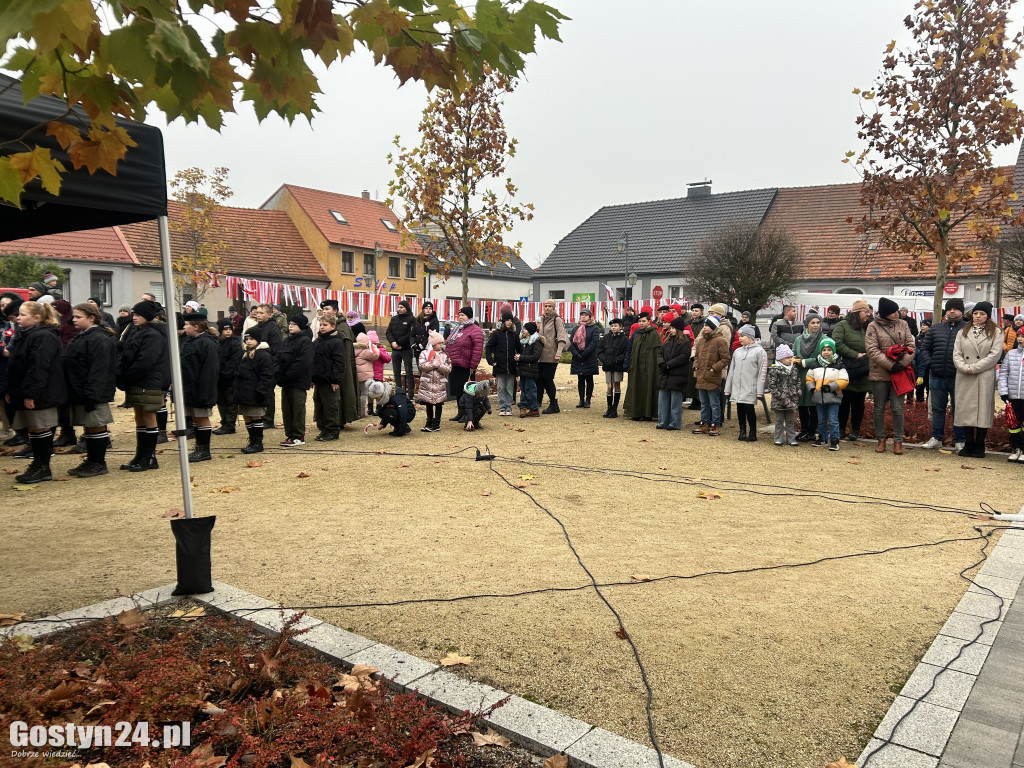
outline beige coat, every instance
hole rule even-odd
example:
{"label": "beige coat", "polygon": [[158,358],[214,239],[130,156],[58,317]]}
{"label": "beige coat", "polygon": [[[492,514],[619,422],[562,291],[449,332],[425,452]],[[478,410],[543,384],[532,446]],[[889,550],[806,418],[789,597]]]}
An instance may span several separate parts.
{"label": "beige coat", "polygon": [[[865,347],[869,362],[869,381],[889,381],[891,377],[891,369],[895,361],[888,358],[885,354],[886,350],[895,345],[902,345],[915,350],[916,342],[907,323],[901,319],[893,321],[877,317],[868,327],[865,334]],[[910,365],[914,354],[910,353],[903,356],[900,361],[905,367]]]}
{"label": "beige coat", "polygon": [[539,362],[544,363],[559,362],[562,354],[568,346],[569,341],[562,318],[555,313],[550,317],[542,316],[537,322],[539,332],[545,339],[545,344],[542,350]]}
{"label": "beige coat", "polygon": [[[992,426],[994,415],[996,380],[996,368],[1003,350],[1003,339],[998,330],[991,338],[984,336],[976,339],[969,329],[966,336],[962,331],[956,334],[953,352],[953,362],[956,369],[954,425],[987,428]],[[973,373],[966,373],[969,366]]]}

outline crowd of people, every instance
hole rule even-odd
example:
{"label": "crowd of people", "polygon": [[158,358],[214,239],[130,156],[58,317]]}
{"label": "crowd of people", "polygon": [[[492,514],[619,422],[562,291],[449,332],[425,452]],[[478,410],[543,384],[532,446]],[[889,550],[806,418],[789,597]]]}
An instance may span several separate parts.
{"label": "crowd of people", "polygon": [[[764,337],[747,312],[737,320],[723,304],[647,307],[602,325],[584,308],[576,325],[569,328],[548,300],[538,321],[522,323],[504,303],[497,326],[486,333],[466,305],[454,323],[440,323],[429,300],[415,316],[404,300],[386,326],[385,343],[353,312],[340,316],[337,301],[323,301],[311,322],[302,312],[285,316],[277,305],[259,304],[211,324],[204,307],[192,301],[177,315],[182,387],[193,463],[210,460],[211,435],[235,434],[239,415],[248,435],[242,453],[263,452],[265,431],[277,428],[275,405],[280,398],[284,449],[306,445],[306,405],[312,388],[316,441],[336,441],[349,424],[375,416],[363,429],[392,427],[391,436],[407,435],[420,405],[425,412],[421,432],[440,432],[445,404],[454,401],[452,420],[468,431],[481,428],[495,391],[499,416],[529,418],[561,413],[554,377],[565,354],[577,386],[579,409],[591,408],[597,375],[605,374],[606,417],[651,421],[661,430],[682,431],[684,405],[700,413],[693,434],[719,437],[725,407],[736,406],[740,441],[758,441],[758,403],[773,412],[775,446],[811,443],[837,452],[841,440],[859,439],[868,394],[872,399],[877,453],[888,451],[885,411],[891,412],[893,454],[904,453],[904,401],[930,397],[933,433],[925,449],[944,444],[947,407],[953,409],[953,444],[961,457],[983,457],[997,392],[1006,403],[1014,461],[1024,461],[1024,332],[1024,316],[1009,318],[1002,332],[992,318],[992,304],[948,299],[941,322],[918,324],[891,300],[882,297],[876,310],[859,299],[843,317],[836,305],[798,320],[794,306],[785,306]],[[74,306],[53,294],[54,287],[34,282],[26,302],[14,292],[0,294],[4,322],[0,371],[6,445],[21,448],[13,455],[32,460],[17,483],[51,480],[50,460],[55,446],[72,446],[85,457],[69,474],[83,479],[105,474],[112,400],[120,389],[136,424],[135,455],[119,469],[137,473],[158,468],[156,445],[167,440],[167,403],[172,384],[166,311],[150,293],[112,318],[95,299]],[[385,364],[392,364],[393,382],[385,382]]]}

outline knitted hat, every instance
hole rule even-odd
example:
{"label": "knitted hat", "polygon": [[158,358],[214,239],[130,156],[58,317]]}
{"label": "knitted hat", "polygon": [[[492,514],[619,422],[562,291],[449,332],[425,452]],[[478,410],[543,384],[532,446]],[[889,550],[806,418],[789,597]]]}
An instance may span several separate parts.
{"label": "knitted hat", "polygon": [[964,301],[960,298],[951,298],[946,301],[944,311],[947,311],[951,309],[955,309],[960,311],[963,313],[965,309]]}
{"label": "knitted hat", "polygon": [[222,331],[226,329],[232,328],[232,321],[228,318],[222,318],[217,321],[217,325],[218,329]]}
{"label": "knitted hat", "polygon": [[819,355],[824,347],[830,347],[834,354],[836,351],[836,346],[835,342],[832,338],[825,336],[819,342],[817,352]]}
{"label": "knitted hat", "polygon": [[[586,308],[582,308],[580,312],[581,315],[587,315],[588,317],[592,317],[592,314],[590,309]],[[504,319],[504,314],[503,316],[503,321]]]}
{"label": "knitted hat", "polygon": [[682,305],[678,303],[671,304],[671,309],[675,312],[677,316],[681,316],[683,313],[683,309]]}
{"label": "knitted hat", "polygon": [[444,339],[443,335],[435,331],[431,331],[428,335],[428,343],[431,347],[439,343],[444,343]]}
{"label": "knitted hat", "polygon": [[499,313],[503,315],[506,313],[513,314],[513,308],[511,304],[507,302],[504,303],[499,306]]}
{"label": "knitted hat", "polygon": [[983,301],[978,303],[973,306],[972,312],[983,312],[991,319],[993,308],[992,303],[987,301]]}
{"label": "knitted hat", "polygon": [[821,320],[820,315],[816,312],[812,310],[808,312],[804,319],[804,324],[805,326],[815,319]]}
{"label": "knitted hat", "polygon": [[338,311],[339,307],[338,300],[329,299],[321,302],[320,305],[320,309],[324,309],[328,307],[333,307],[336,312]]}
{"label": "knitted hat", "polygon": [[126,312],[130,313],[131,311],[131,306],[129,305],[121,305],[118,311],[121,312]]}
{"label": "knitted hat", "polygon": [[754,326],[749,324],[741,326],[738,332],[739,334],[751,338],[756,338],[756,331]]}
{"label": "knitted hat", "polygon": [[793,349],[788,345],[784,343],[776,346],[776,360],[780,360],[793,357]]}
{"label": "knitted hat", "polygon": [[1019,314],[1013,317],[1014,321],[1024,321],[1024,314]]}
{"label": "knitted hat", "polygon": [[639,328],[639,324],[637,323],[633,323],[635,324],[632,324],[629,331],[629,336],[631,337]]}
{"label": "knitted hat", "polygon": [[646,308],[640,312],[638,317],[646,317],[649,321],[651,318],[651,313],[647,310],[650,308]]}
{"label": "knitted hat", "polygon": [[301,330],[307,329],[309,324],[307,319],[304,314],[299,313],[289,318],[289,324],[294,324]]}
{"label": "knitted hat", "polygon": [[403,307],[406,309],[407,313],[411,314],[411,303],[407,300],[400,300],[397,305],[399,307]]}
{"label": "knitted hat", "polygon": [[41,282],[33,282],[29,284],[29,288],[34,289],[41,294],[45,294],[48,292],[48,288]]}
{"label": "knitted hat", "polygon": [[[367,339],[375,344],[379,344],[379,336],[376,330],[371,330],[366,333]],[[358,335],[363,335],[362,333]]]}
{"label": "knitted hat", "polygon": [[964,302],[964,314],[968,314],[972,312],[975,306],[975,302]]}
{"label": "knitted hat", "polygon": [[191,300],[185,303],[185,308],[190,309],[194,311],[198,311],[200,307],[199,303],[193,300]]}
{"label": "knitted hat", "polygon": [[827,307],[827,312],[833,314],[840,314],[841,311],[838,305],[833,304]]}
{"label": "knitted hat", "polygon": [[528,322],[523,324],[523,328],[531,335],[532,335],[538,332],[538,325],[534,322]]}
{"label": "knitted hat", "polygon": [[720,303],[716,303],[709,308],[708,312],[720,315],[724,317],[728,312],[725,306]]}
{"label": "knitted hat", "polygon": [[890,315],[899,311],[897,303],[885,297],[879,298],[878,313],[883,318],[890,316]]}
{"label": "knitted hat", "polygon": [[667,311],[664,316],[663,314],[662,321],[664,324],[669,325],[676,319],[677,319],[677,315],[671,311]]}
{"label": "knitted hat", "polygon": [[425,300],[422,304],[422,308],[424,309],[428,307],[432,309],[434,309],[434,305],[432,301],[428,300]]}
{"label": "knitted hat", "polygon": [[675,329],[680,332],[684,331],[688,326],[688,324],[684,318],[680,317],[674,317],[670,323],[671,327]]}
{"label": "knitted hat", "polygon": [[[514,320],[514,315],[510,312],[501,312],[501,323],[503,324],[507,321]],[[589,315],[589,311],[588,313],[585,309],[581,314],[585,313]]]}
{"label": "knitted hat", "polygon": [[153,320],[159,315],[159,308],[155,302],[147,300],[143,300],[134,305],[131,309],[132,313],[144,317],[148,322]]}
{"label": "knitted hat", "polygon": [[706,318],[705,322],[705,326],[713,330],[717,330],[719,328],[721,321],[716,317],[712,315]]}
{"label": "knitted hat", "polygon": [[491,387],[491,382],[489,378],[475,383],[474,396],[479,397],[483,397],[485,398],[489,396]]}
{"label": "knitted hat", "polygon": [[869,310],[870,308],[869,304],[864,299],[857,299],[851,306],[851,311],[858,312],[862,310]]}
{"label": "knitted hat", "polygon": [[372,400],[379,400],[382,407],[389,399],[389,385],[384,381],[371,380],[366,384],[367,396]]}
{"label": "knitted hat", "polygon": [[459,314],[464,314],[468,318],[473,318],[473,310],[471,306],[464,306],[459,309]]}
{"label": "knitted hat", "polygon": [[645,305],[641,307],[639,314],[640,315],[646,314],[649,319],[654,317],[655,313],[654,309],[650,305]]}
{"label": "knitted hat", "polygon": [[350,309],[346,313],[346,319],[352,319],[359,320],[360,316],[359,312]]}

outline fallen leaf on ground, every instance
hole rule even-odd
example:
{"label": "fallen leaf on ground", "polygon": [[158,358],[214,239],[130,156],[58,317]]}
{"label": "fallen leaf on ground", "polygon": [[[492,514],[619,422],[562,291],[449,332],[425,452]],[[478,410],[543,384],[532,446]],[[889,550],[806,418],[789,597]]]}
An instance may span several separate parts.
{"label": "fallen leaf on ground", "polygon": [[171,614],[171,618],[179,618],[185,621],[192,621],[206,615],[205,610],[202,606],[198,606],[186,611],[182,609],[178,609]]}
{"label": "fallen leaf on ground", "polygon": [[309,478],[310,476],[309,474],[304,472],[300,472],[297,476],[299,478]]}
{"label": "fallen leaf on ground", "polygon": [[456,448],[460,447],[456,444],[448,444],[448,446],[446,447],[452,448]]}
{"label": "fallen leaf on ground", "polygon": [[940,449],[938,453],[946,455],[950,455],[954,452],[952,450],[944,449]]}
{"label": "fallen leaf on ground", "polygon": [[[428,768],[433,765],[436,748],[430,748],[418,757],[416,761],[408,766],[408,768]],[[294,765],[290,768],[300,768]]]}
{"label": "fallen leaf on ground", "polygon": [[0,626],[11,626],[21,622],[24,618],[26,614],[24,613],[18,613],[14,614],[0,614]]}
{"label": "fallen leaf on ground", "polygon": [[226,493],[230,493],[241,489],[237,486],[230,486],[226,487],[215,489],[211,492]]}
{"label": "fallen leaf on ground", "polygon": [[658,469],[661,470],[668,470],[668,467],[666,466],[659,466]]}
{"label": "fallen leaf on ground", "polygon": [[221,708],[210,702],[201,702],[198,709],[204,714],[211,715],[209,716],[224,714],[227,710]]}
{"label": "fallen leaf on ground", "polygon": [[639,442],[651,443],[655,442],[651,439],[647,438],[642,438],[637,441]]}
{"label": "fallen leaf on ground", "polygon": [[162,454],[164,453],[164,449],[157,449],[156,451],[155,449],[155,454]]}
{"label": "fallen leaf on ground", "polygon": [[444,463],[445,460],[443,459],[435,459],[434,463]]}
{"label": "fallen leaf on ground", "polygon": [[213,748],[211,744],[207,743],[191,751],[190,756],[198,768],[221,768],[228,760],[228,756],[217,756],[213,754]]}
{"label": "fallen leaf on ground", "polygon": [[491,728],[488,728],[486,733],[470,732],[475,746],[483,746],[492,745],[506,747],[511,745],[511,741]]}
{"label": "fallen leaf on ground", "polygon": [[20,470],[16,467],[8,467],[4,469],[4,473],[9,475],[18,474]]}
{"label": "fallen leaf on ground", "polygon": [[83,684],[74,679],[62,681],[54,688],[41,695],[34,703],[37,708],[41,708],[48,704],[58,701],[71,698],[83,689]]}
{"label": "fallen leaf on ground", "polygon": [[520,427],[515,429],[515,431],[520,432],[524,432],[526,431],[525,428]]}
{"label": "fallen leaf on ground", "polygon": [[388,452],[384,449],[378,449],[374,451],[375,454],[384,455]]}
{"label": "fallen leaf on ground", "polygon": [[449,652],[440,662],[442,666],[447,666],[470,665],[473,661],[472,657],[466,657],[460,656],[453,652]]}
{"label": "fallen leaf on ground", "polygon": [[402,462],[398,465],[396,465],[396,468],[407,468],[411,466],[407,463]]}
{"label": "fallen leaf on ground", "polygon": [[38,486],[34,485],[19,485],[21,484],[13,486],[13,490],[22,492],[27,491],[32,491],[36,490]]}
{"label": "fallen leaf on ground", "polygon": [[293,754],[289,754],[290,762],[290,768],[312,768],[305,760],[300,757]]}
{"label": "fallen leaf on ground", "polygon": [[939,472],[941,468],[935,467],[928,467],[924,468],[924,470],[925,471],[935,472]]}
{"label": "fallen leaf on ground", "polygon": [[219,455],[221,459],[228,459],[232,458],[232,454],[227,454],[223,453]]}
{"label": "fallen leaf on ground", "polygon": [[960,468],[963,470],[974,470],[977,468],[966,465],[961,464]]}
{"label": "fallen leaf on ground", "polygon": [[34,639],[31,635],[21,634],[20,635],[16,635],[12,638],[20,652],[24,653],[30,650],[34,647]]}
{"label": "fallen leaf on ground", "polygon": [[117,623],[128,629],[136,628],[146,623],[146,618],[140,609],[137,607],[129,610],[122,611],[116,618]]}
{"label": "fallen leaf on ground", "polygon": [[627,639],[628,635],[624,627],[620,626],[615,632],[615,636],[623,640]]}
{"label": "fallen leaf on ground", "polygon": [[639,582],[648,582],[651,580],[649,576],[645,575],[638,575],[634,574],[636,575],[631,575],[631,580]]}
{"label": "fallen leaf on ground", "polygon": [[251,460],[246,462],[245,466],[248,468],[257,468],[263,466],[263,461],[257,461]]}
{"label": "fallen leaf on ground", "polygon": [[551,756],[544,761],[542,768],[568,768],[568,756],[561,752],[560,754]]}
{"label": "fallen leaf on ground", "polygon": [[184,518],[185,514],[183,510],[175,508],[176,509],[169,509],[163,513],[162,518]]}
{"label": "fallen leaf on ground", "polygon": [[536,479],[535,475],[529,474],[523,474],[518,477],[522,480],[532,480]]}
{"label": "fallen leaf on ground", "polygon": [[492,493],[488,490],[483,490],[481,493],[482,496],[490,496],[491,494]]}
{"label": "fallen leaf on ground", "polygon": [[706,491],[704,492],[700,492],[696,495],[699,498],[711,500],[723,498],[722,494],[718,493],[714,491]]}
{"label": "fallen leaf on ground", "polygon": [[92,714],[96,711],[104,707],[113,705],[119,702],[113,700],[107,700],[99,702],[86,712],[86,717]]}
{"label": "fallen leaf on ground", "polygon": [[840,760],[830,763],[825,768],[855,768],[854,764],[848,762],[845,757],[841,757]]}
{"label": "fallen leaf on ground", "polygon": [[512,486],[518,489],[522,489],[527,487],[527,484],[522,482],[515,482]]}
{"label": "fallen leaf on ground", "polygon": [[848,460],[848,462],[847,463],[855,465],[860,465],[861,463],[860,461],[856,460]]}
{"label": "fallen leaf on ground", "polygon": [[519,460],[525,460],[526,457],[522,455],[515,457]]}

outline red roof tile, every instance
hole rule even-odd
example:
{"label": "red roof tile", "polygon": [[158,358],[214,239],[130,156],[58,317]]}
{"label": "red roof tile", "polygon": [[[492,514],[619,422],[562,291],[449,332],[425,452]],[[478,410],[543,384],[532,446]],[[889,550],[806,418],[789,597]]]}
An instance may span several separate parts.
{"label": "red roof tile", "polygon": [[[919,280],[928,275],[930,266],[934,275],[934,260],[922,272],[913,272],[908,255],[893,251],[878,240],[877,235],[864,236],[856,231],[856,224],[861,220],[864,210],[860,203],[860,183],[787,188],[780,188],[764,219],[763,227],[783,227],[802,247],[805,258],[801,278],[805,280]],[[973,275],[993,274],[994,266],[991,249],[981,248],[976,258],[966,263]],[[1012,166],[1002,170],[1012,174]],[[847,217],[852,217],[854,224],[847,223]]]}
{"label": "red roof tile", "polygon": [[[381,201],[364,199],[360,196],[353,196],[285,184],[280,188],[289,192],[327,241],[333,244],[372,248],[378,241],[385,251],[420,256],[423,252],[413,236],[403,245],[401,232],[403,228],[395,214]],[[348,223],[343,225],[331,214],[332,210],[339,212]],[[382,219],[390,222],[398,231],[393,233],[382,224]]]}
{"label": "red roof tile", "polygon": [[[214,221],[219,226],[220,236],[228,248],[219,255],[223,271],[229,274],[258,275],[291,278],[306,278],[325,283],[329,281],[322,267],[310,250],[284,211],[223,207],[214,213]],[[157,221],[126,224],[120,228],[142,265],[159,267],[161,258],[159,246]],[[175,230],[172,225],[170,233],[172,255],[187,248],[184,234]],[[182,205],[174,201],[168,201],[168,211],[171,221],[182,214]]]}
{"label": "red roof tile", "polygon": [[114,226],[96,229],[47,235],[31,238],[7,241],[0,244],[0,253],[27,253],[45,259],[49,258],[67,260],[113,263],[139,264],[128,244]]}

